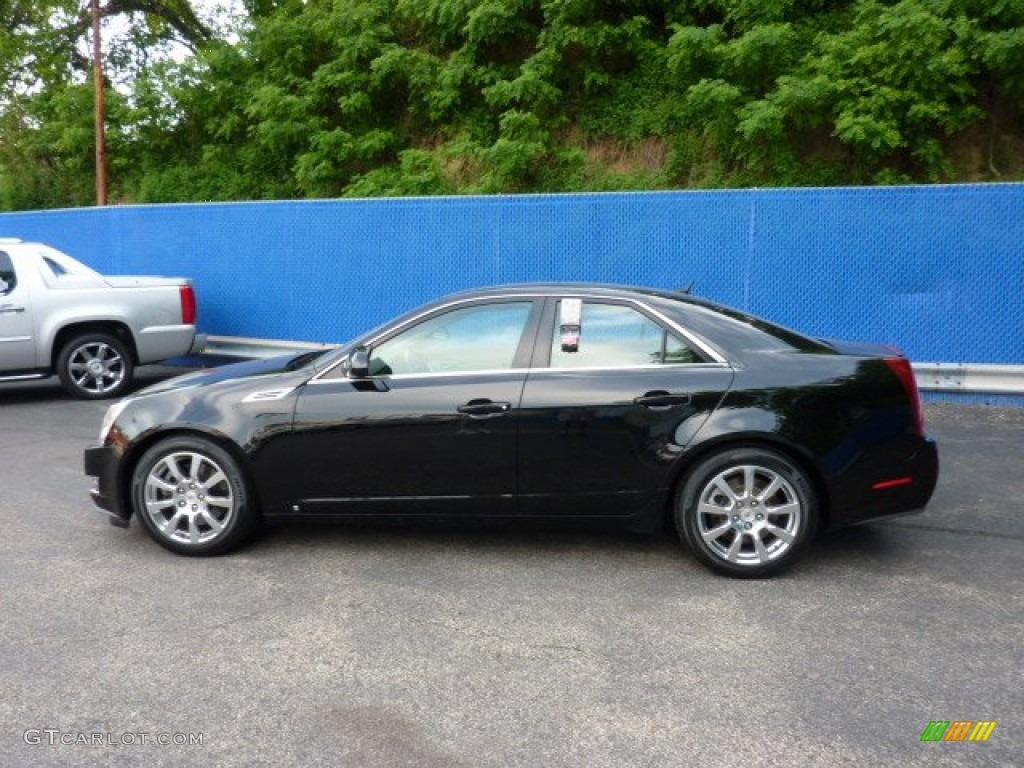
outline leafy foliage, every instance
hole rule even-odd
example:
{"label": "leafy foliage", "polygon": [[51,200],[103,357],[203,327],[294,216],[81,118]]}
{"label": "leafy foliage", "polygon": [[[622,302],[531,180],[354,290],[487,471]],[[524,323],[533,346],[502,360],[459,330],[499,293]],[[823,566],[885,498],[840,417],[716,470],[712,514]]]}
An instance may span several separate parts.
{"label": "leafy foliage", "polygon": [[[624,0],[244,0],[245,18],[236,39],[218,39],[185,0],[107,0],[106,11],[126,19],[127,32],[107,55],[112,69],[108,121],[114,199],[132,202],[658,188],[696,186],[791,185],[999,179],[1023,177],[1024,0]],[[92,186],[91,96],[80,6],[67,0],[0,0],[0,80],[0,208],[34,208],[89,204]],[[193,54],[170,56],[163,47],[172,39],[185,41]]]}

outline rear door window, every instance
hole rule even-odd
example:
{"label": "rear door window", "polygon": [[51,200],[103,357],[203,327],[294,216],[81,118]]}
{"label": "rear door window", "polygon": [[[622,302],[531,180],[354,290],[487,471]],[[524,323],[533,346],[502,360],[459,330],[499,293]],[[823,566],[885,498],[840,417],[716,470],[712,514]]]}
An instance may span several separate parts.
{"label": "rear door window", "polygon": [[700,362],[700,358],[690,347],[659,324],[633,307],[616,304],[584,301],[578,326],[562,322],[575,319],[562,312],[563,302],[559,302],[551,345],[550,368],[616,368]]}

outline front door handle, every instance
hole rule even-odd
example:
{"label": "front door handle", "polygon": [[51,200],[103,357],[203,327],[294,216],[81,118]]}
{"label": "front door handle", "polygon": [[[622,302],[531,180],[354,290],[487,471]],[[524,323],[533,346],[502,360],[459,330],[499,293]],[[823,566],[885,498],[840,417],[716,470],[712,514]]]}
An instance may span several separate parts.
{"label": "front door handle", "polygon": [[634,403],[650,409],[665,409],[673,406],[689,404],[691,397],[689,394],[670,393],[662,390],[648,392],[641,396],[634,399]]}
{"label": "front door handle", "polygon": [[474,399],[463,405],[458,406],[457,411],[472,418],[489,418],[509,412],[511,408],[511,404],[507,402],[497,402],[486,399]]}
{"label": "front door handle", "polygon": [[11,314],[20,313],[25,311],[25,307],[21,306],[17,306],[10,304],[0,305],[0,314]]}

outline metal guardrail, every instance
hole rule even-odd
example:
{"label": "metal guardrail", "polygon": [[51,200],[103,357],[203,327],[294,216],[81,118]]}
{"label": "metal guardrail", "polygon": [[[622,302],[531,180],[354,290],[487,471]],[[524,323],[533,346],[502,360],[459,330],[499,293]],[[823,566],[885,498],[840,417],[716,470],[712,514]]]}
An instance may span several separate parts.
{"label": "metal guardrail", "polygon": [[[951,363],[914,363],[913,368],[920,390],[930,392],[958,392],[983,394],[1024,395],[1024,365],[971,364]],[[286,354],[327,349],[335,345],[327,343],[288,341],[239,337],[207,336],[199,354],[206,357],[229,359],[263,359]]]}
{"label": "metal guardrail", "polygon": [[970,364],[946,363],[914,363],[913,367],[918,383],[919,389],[923,391],[958,392],[983,394],[1024,395],[1024,365]]}
{"label": "metal guardrail", "polygon": [[263,359],[284,355],[331,348],[336,345],[326,343],[291,341],[238,337],[216,336],[206,336],[198,355],[208,357],[234,359],[242,360]]}

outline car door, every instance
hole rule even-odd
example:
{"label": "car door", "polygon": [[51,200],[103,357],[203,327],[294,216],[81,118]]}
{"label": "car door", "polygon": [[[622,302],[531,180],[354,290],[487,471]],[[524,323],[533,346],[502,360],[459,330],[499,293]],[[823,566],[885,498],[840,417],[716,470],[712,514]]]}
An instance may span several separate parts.
{"label": "car door", "polygon": [[660,509],[671,479],[673,465],[729,387],[733,374],[729,365],[699,350],[683,330],[646,306],[632,300],[566,297],[550,301],[538,337],[534,360],[522,397],[519,458],[521,512],[526,515],[628,516]]}
{"label": "car door", "polygon": [[440,309],[369,342],[369,376],[352,380],[341,367],[309,383],[298,398],[292,434],[286,442],[295,507],[302,512],[345,514],[378,513],[420,513],[453,514],[479,510],[494,515],[515,513],[516,443],[519,405],[542,302],[522,299],[509,301],[477,301]]}
{"label": "car door", "polygon": [[37,366],[34,341],[30,299],[27,286],[19,277],[9,254],[0,250],[0,371],[7,372],[32,370]]}

